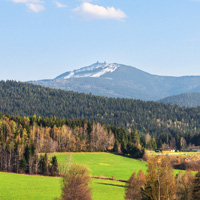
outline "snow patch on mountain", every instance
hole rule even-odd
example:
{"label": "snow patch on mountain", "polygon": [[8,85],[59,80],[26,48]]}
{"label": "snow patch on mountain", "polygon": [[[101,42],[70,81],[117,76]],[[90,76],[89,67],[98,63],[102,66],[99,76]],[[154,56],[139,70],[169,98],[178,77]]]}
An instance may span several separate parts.
{"label": "snow patch on mountain", "polygon": [[111,73],[115,71],[121,65],[117,64],[113,64],[115,63],[110,64],[104,63],[98,63],[98,62],[94,64],[93,65],[76,70],[75,70],[71,72],[66,76],[65,75],[64,79],[77,78],[90,77],[97,78],[102,76],[107,73]]}
{"label": "snow patch on mountain", "polygon": [[73,77],[74,76],[74,72],[70,72],[69,75],[66,76],[65,79],[68,79]]}
{"label": "snow patch on mountain", "polygon": [[104,67],[105,68],[100,71],[92,75],[91,77],[99,77],[109,72],[111,72],[111,73],[115,71],[119,66],[120,65],[112,64],[108,64]]}

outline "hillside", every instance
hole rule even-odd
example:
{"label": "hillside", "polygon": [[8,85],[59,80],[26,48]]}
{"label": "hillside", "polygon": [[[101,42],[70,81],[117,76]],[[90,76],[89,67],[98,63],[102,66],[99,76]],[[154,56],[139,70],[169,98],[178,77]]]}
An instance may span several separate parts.
{"label": "hillside", "polygon": [[200,93],[186,93],[182,94],[173,96],[167,97],[158,101],[158,102],[162,103],[169,104],[177,105],[181,107],[196,107],[200,106]]}
{"label": "hillside", "polygon": [[108,64],[106,63],[101,63],[97,62],[89,66],[78,69],[73,71],[69,71],[62,74],[58,76],[54,79],[48,80],[31,81],[31,83],[48,87],[52,88],[61,89],[68,91],[73,91],[85,93],[91,93],[95,95],[111,97],[129,98],[136,99],[144,100],[148,101],[151,100],[155,101],[169,96],[177,95],[183,93],[200,92],[200,76],[196,76],[174,77],[153,75],[149,73],[145,72],[134,67],[121,64],[113,63]]}
{"label": "hillside", "polygon": [[30,84],[11,81],[6,82],[2,81],[0,83],[0,113],[24,116],[31,116],[35,114],[38,116],[47,117],[51,117],[55,116],[59,118],[78,119],[76,118],[100,122],[107,124],[125,127],[128,131],[128,128],[134,127],[141,133],[150,133],[151,135],[155,135],[163,133],[170,133],[174,135],[176,133],[198,133],[200,130],[200,120],[199,116],[200,108],[180,108],[177,106],[168,105],[152,102],[146,102],[138,100],[109,98],[71,92],[41,87]]}

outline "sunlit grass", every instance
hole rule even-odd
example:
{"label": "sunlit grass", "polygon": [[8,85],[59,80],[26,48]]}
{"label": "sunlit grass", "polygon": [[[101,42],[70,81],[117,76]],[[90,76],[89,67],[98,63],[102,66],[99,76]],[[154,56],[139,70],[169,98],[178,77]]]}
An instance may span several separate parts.
{"label": "sunlit grass", "polygon": [[147,169],[147,163],[142,161],[126,157],[119,155],[108,153],[57,153],[53,155],[57,156],[59,163],[63,163],[63,165],[65,165],[69,162],[73,162],[86,165],[91,171],[91,175],[93,176],[97,176],[114,177],[117,179],[121,179],[128,180],[132,174],[133,172],[137,172],[140,170],[146,171]]}
{"label": "sunlit grass", "polygon": [[[0,173],[0,199],[3,200],[52,200],[56,197],[59,197],[61,193],[61,186],[62,178],[53,177],[35,176],[24,175],[8,173]],[[92,192],[92,196],[93,200],[123,200],[124,194],[124,183],[114,181],[100,180],[93,179],[90,185]]]}

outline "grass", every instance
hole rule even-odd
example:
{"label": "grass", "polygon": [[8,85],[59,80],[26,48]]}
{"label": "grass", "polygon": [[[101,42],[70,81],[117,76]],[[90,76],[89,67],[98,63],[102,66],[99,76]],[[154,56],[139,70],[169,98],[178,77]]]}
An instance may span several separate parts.
{"label": "grass", "polygon": [[32,200],[42,199],[40,200],[54,199],[54,197],[59,196],[61,191],[60,187],[61,179],[62,178],[51,177],[33,176],[23,175],[8,173],[0,173],[0,199],[3,200],[23,200],[27,199]]}
{"label": "grass", "polygon": [[[0,200],[23,200],[27,199],[32,200],[52,200],[56,197],[59,197],[61,193],[61,188],[62,178],[53,177],[35,176],[23,175],[8,173],[0,173]],[[147,163],[137,160],[130,158],[108,153],[56,153],[51,155],[56,155],[58,159],[59,163],[66,166],[66,163],[72,162],[86,165],[91,171],[91,176],[98,176],[102,175],[106,177],[114,177],[117,179],[123,179],[127,180],[135,170],[137,173],[140,169],[146,172],[147,168]],[[92,200],[124,200],[124,187],[125,183],[115,181],[101,180],[97,179],[93,179],[90,185],[92,192]],[[177,174],[179,170],[175,170],[175,174]]]}
{"label": "grass", "polygon": [[[94,176],[114,177],[117,179],[121,179],[128,180],[132,173],[142,170],[146,173],[147,167],[147,163],[141,161],[126,157],[114,154],[108,153],[56,153],[54,154],[50,154],[50,156],[56,155],[59,163],[63,166],[65,166],[70,162],[86,165],[91,171],[91,175]],[[54,177],[34,176],[24,175],[9,173],[4,173],[0,172],[0,200],[52,200],[56,197],[60,197],[61,193],[62,178]],[[92,183],[90,185],[92,193],[92,200],[124,200],[124,187],[125,183],[115,181],[92,179]],[[198,157],[200,154],[193,152],[178,152],[180,153],[167,154],[176,157],[178,156],[185,157],[193,156],[191,157]],[[159,153],[151,152],[147,155],[152,156],[157,155]],[[180,170],[174,170],[174,173],[177,174]]]}
{"label": "grass", "polygon": [[58,160],[59,163],[63,163],[64,166],[69,161],[70,155],[72,158],[72,162],[73,162],[86,165],[91,171],[92,176],[99,176],[101,175],[107,177],[114,177],[117,179],[121,179],[128,180],[134,171],[137,172],[140,170],[146,171],[147,167],[147,163],[134,159],[114,154],[108,153],[57,153],[55,154],[51,154],[57,156]]}
{"label": "grass", "polygon": [[93,184],[91,185],[92,193],[93,200],[123,200],[124,198],[124,185],[126,184],[119,182],[114,181],[100,180],[93,180]]}
{"label": "grass", "polygon": [[[23,200],[27,199],[32,200],[52,200],[56,197],[59,197],[61,193],[61,188],[62,178],[53,177],[35,176],[24,175],[8,173],[0,173],[0,200]],[[56,155],[58,159],[59,163],[66,166],[66,163],[72,162],[86,165],[91,171],[91,176],[97,176],[114,177],[117,179],[122,179],[127,180],[135,170],[137,173],[140,169],[146,172],[147,168],[147,163],[137,160],[130,158],[108,153],[56,153],[50,155]],[[93,179],[90,185],[92,192],[92,196],[93,200],[124,200],[124,187],[125,183],[115,181],[101,180],[97,179]],[[175,174],[177,174],[179,170],[175,170]]]}
{"label": "grass", "polygon": [[[61,184],[62,180],[61,178],[53,177],[33,176],[8,173],[0,173],[0,200],[23,200],[27,199],[32,200],[52,200],[56,197],[59,197],[61,193]],[[140,170],[147,171],[147,163],[141,161],[118,155],[107,153],[57,153],[52,155],[57,155],[58,161],[64,165],[69,162],[71,157],[71,162],[82,164],[86,165],[91,171],[91,176],[98,176],[102,175],[106,177],[113,177],[113,176],[117,179],[123,179],[127,180],[135,170],[137,172]],[[93,200],[124,200],[124,183],[113,181],[94,179],[90,185],[92,190],[92,194]],[[175,174],[179,171],[175,170]]]}
{"label": "grass", "polygon": [[[62,178],[53,177],[33,176],[16,174],[8,173],[0,173],[0,199],[3,200],[28,200],[26,199],[33,200],[52,200],[56,197],[59,197],[61,193],[61,184]],[[114,181],[100,180],[95,180],[95,178],[90,186],[92,190],[92,194],[93,200],[122,200],[124,199],[124,183]]]}
{"label": "grass", "polygon": [[[0,173],[0,200],[23,200],[27,199],[32,200],[50,200],[60,196],[61,190],[61,178],[53,177],[34,176],[14,174],[10,173]],[[65,166],[67,161],[68,163],[71,156],[73,162],[86,165],[91,171],[91,175],[96,176],[102,175],[106,177],[114,177],[118,179],[123,179],[127,180],[135,170],[137,172],[141,169],[145,171],[147,170],[146,163],[141,161],[125,157],[118,155],[107,153],[56,153],[59,163],[63,163]],[[93,200],[124,200],[124,187],[125,183],[115,181],[101,180],[97,179],[93,179],[90,186],[92,190],[92,194]]]}

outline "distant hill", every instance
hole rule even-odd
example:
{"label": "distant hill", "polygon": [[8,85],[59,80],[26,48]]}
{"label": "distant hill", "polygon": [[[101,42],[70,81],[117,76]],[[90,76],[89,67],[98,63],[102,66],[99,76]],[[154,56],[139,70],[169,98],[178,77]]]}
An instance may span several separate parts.
{"label": "distant hill", "polygon": [[160,100],[158,102],[162,103],[169,104],[177,105],[181,107],[196,107],[200,106],[200,93],[186,93],[178,95],[168,97]]}
{"label": "distant hill", "polygon": [[84,93],[91,93],[95,95],[102,96],[113,97],[128,98],[144,100],[148,101],[151,100],[155,101],[166,97],[180,94],[185,93],[200,92],[200,76],[187,76],[181,77],[159,76],[148,73],[133,67],[115,63],[109,63],[111,64],[97,62],[97,63],[91,65],[83,68],[72,71],[65,72],[54,79],[48,80],[31,81],[31,83],[48,87],[52,88],[61,89],[68,91],[74,91]]}
{"label": "distant hill", "polygon": [[200,117],[199,119],[200,108],[181,108],[177,106],[168,105],[161,103],[151,102],[147,102],[139,100],[100,97],[92,95],[53,89],[43,87],[31,84],[11,81],[6,82],[2,81],[0,83],[0,111],[4,114],[8,114],[24,116],[31,116],[35,114],[41,117],[49,117],[66,118],[74,120],[78,118],[92,121],[101,122],[105,124],[114,125],[124,127],[127,129],[134,127],[141,133],[150,133],[151,135],[164,134],[170,133],[174,135],[176,133],[200,133]]}

